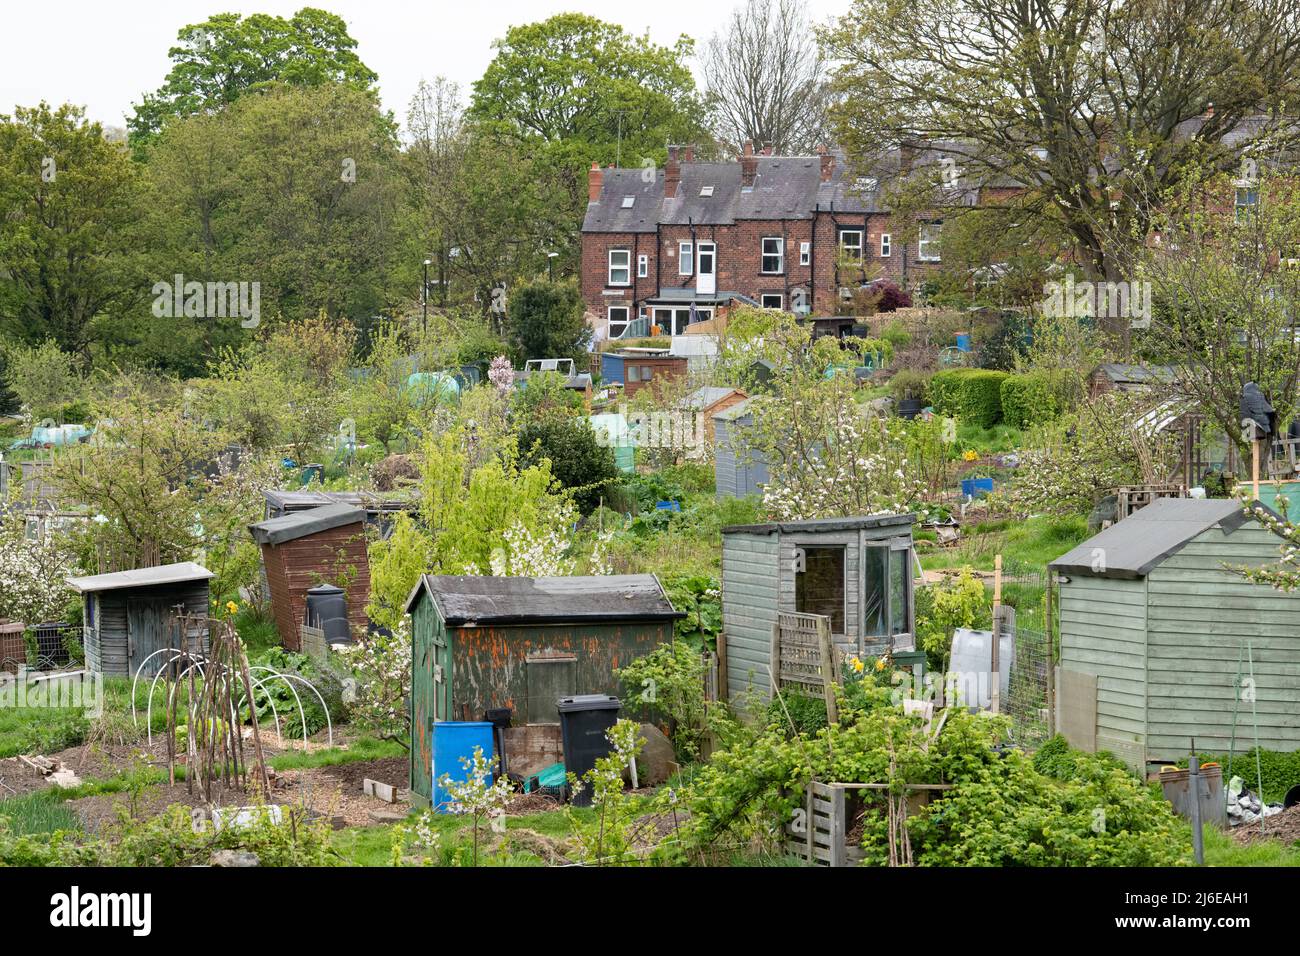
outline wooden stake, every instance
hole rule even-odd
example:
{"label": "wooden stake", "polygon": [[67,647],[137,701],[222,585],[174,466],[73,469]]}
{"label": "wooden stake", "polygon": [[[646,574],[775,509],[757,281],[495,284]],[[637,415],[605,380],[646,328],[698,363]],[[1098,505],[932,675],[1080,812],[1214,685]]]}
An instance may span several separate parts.
{"label": "wooden stake", "polygon": [[1252,444],[1252,470],[1253,500],[1259,500],[1260,484],[1260,440],[1255,440]]}
{"label": "wooden stake", "polygon": [[995,714],[1000,712],[1000,615],[1002,591],[1002,555],[995,555],[994,583],[994,591],[992,613],[991,672],[990,697],[990,709]]}

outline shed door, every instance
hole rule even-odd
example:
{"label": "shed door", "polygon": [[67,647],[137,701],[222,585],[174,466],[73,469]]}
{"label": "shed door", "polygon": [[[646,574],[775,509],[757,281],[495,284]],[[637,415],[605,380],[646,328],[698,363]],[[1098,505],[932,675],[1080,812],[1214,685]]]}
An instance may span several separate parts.
{"label": "shed door", "polygon": [[[165,600],[127,599],[127,662],[128,672],[133,675],[142,662],[155,652],[169,646],[168,635],[168,623],[171,611]],[[142,675],[154,675],[160,670],[167,655],[159,655],[150,660]]]}
{"label": "shed door", "polygon": [[525,708],[526,722],[530,724],[559,724],[559,715],[557,705],[560,698],[580,693],[577,686],[577,657],[571,654],[540,652],[526,657],[527,697]]}

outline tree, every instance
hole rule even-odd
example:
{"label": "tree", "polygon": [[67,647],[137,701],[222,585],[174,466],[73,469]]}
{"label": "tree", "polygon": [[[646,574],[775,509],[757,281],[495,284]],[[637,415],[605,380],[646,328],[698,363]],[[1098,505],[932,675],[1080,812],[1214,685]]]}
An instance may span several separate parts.
{"label": "tree", "polygon": [[63,407],[77,397],[82,382],[76,357],[59,349],[55,340],[49,339],[35,347],[13,346],[2,349],[7,367],[5,379],[22,405],[26,406],[31,417],[36,420],[58,417]]}
{"label": "tree", "polygon": [[[622,27],[580,14],[565,12],[541,22],[512,27],[494,46],[496,53],[481,79],[474,83],[469,117],[524,147],[562,188],[555,210],[564,226],[555,239],[573,235],[586,207],[586,171],[593,162],[630,166],[645,162],[662,163],[666,157],[666,144],[693,142],[703,134],[698,119],[702,114],[688,62],[694,43],[683,35],[670,47],[656,45],[647,38],[630,36]],[[560,253],[559,268],[571,271],[577,268],[577,243],[573,240],[541,249]]]}
{"label": "tree", "polygon": [[576,283],[536,280],[517,287],[511,295],[508,304],[508,331],[527,358],[581,358],[592,333],[583,318],[583,304]]}
{"label": "tree", "polygon": [[[154,280],[170,281],[179,272],[186,281],[257,284],[260,314],[301,321],[322,313],[364,327],[394,301],[387,280],[398,238],[395,221],[399,202],[397,135],[372,94],[344,85],[329,84],[303,88],[274,83],[253,97],[243,97],[217,114],[203,114],[170,123],[150,151],[146,215]],[[239,320],[205,317],[151,322],[154,329],[195,329],[206,359],[223,346],[248,340]]]}
{"label": "tree", "polygon": [[700,58],[711,124],[716,137],[738,148],[746,141],[771,148],[777,156],[810,152],[826,142],[828,86],[824,61],[811,27],[807,7],[803,0],[747,0],[732,15],[725,31],[713,35]]}
{"label": "tree", "polygon": [[1242,435],[1239,401],[1245,383],[1256,382],[1274,406],[1281,424],[1300,412],[1300,342],[1295,333],[1295,308],[1300,299],[1300,270],[1283,258],[1294,256],[1300,229],[1300,186],[1290,174],[1263,172],[1256,185],[1259,203],[1238,221],[1229,211],[1235,184],[1226,176],[1193,177],[1163,203],[1167,213],[1159,223],[1159,241],[1144,251],[1139,263],[1141,282],[1149,284],[1152,303],[1149,328],[1137,334],[1137,344],[1144,359],[1173,366],[1179,389],[1249,458],[1250,444]]}
{"label": "tree", "polygon": [[142,297],[141,284],[131,271],[137,173],[123,147],[107,142],[100,125],[86,120],[82,109],[67,105],[52,109],[43,102],[35,108],[17,108],[12,116],[0,116],[0,331],[17,340],[34,344],[52,337],[61,349],[90,359],[91,324],[99,315],[118,315]]}
{"label": "tree", "polygon": [[350,85],[361,91],[370,90],[378,77],[356,57],[357,41],[350,36],[344,19],[320,9],[305,7],[287,19],[266,14],[254,14],[245,18],[233,13],[216,14],[204,22],[183,27],[177,34],[178,44],[168,51],[173,65],[162,86],[154,93],[145,95],[128,122],[130,144],[136,149],[151,143],[170,120],[217,111],[243,95],[278,82],[300,87],[334,83]]}
{"label": "tree", "polygon": [[[1240,151],[1270,140],[1291,140],[1299,133],[1285,109],[1295,102],[1300,66],[1300,25],[1290,4],[1277,0],[1093,0],[1025,4],[1014,0],[856,0],[852,10],[824,35],[827,55],[842,63],[834,82],[840,102],[832,109],[842,146],[868,163],[885,146],[922,147],[939,142],[959,181],[1015,183],[1028,192],[1021,206],[1025,215],[1059,219],[1088,278],[1116,281],[1124,277],[1123,249],[1141,245],[1149,233],[1154,211],[1147,201],[1180,181],[1192,159],[1225,168],[1237,166]],[[957,213],[967,190],[927,191],[917,205]]]}
{"label": "tree", "polygon": [[594,510],[603,496],[608,497],[609,487],[619,476],[612,449],[601,445],[590,423],[584,418],[550,419],[526,425],[519,432],[521,463],[529,464],[549,460],[552,472],[559,483],[573,494],[575,504],[584,515]]}

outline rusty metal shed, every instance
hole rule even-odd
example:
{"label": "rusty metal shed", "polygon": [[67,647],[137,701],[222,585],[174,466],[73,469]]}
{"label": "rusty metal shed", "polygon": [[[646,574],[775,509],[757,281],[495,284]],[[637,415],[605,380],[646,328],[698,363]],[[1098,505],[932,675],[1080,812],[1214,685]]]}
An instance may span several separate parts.
{"label": "rusty metal shed", "polygon": [[413,798],[427,800],[431,789],[431,724],[443,720],[481,720],[488,709],[512,707],[516,724],[558,723],[556,704],[560,696],[619,692],[614,670],[672,640],[675,621],[686,615],[676,610],[654,575],[622,575],[543,578],[423,575],[408,600],[406,611],[412,617],[411,784]]}

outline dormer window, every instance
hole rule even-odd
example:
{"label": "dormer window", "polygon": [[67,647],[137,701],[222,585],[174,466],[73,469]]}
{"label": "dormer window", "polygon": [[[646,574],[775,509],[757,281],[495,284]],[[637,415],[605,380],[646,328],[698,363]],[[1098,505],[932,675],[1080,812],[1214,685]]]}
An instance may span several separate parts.
{"label": "dormer window", "polygon": [[712,197],[714,192],[714,185],[706,185],[701,187],[700,194],[701,197]]}
{"label": "dormer window", "polygon": [[632,208],[635,200],[635,196],[629,195],[623,197],[622,202],[622,208]]}

